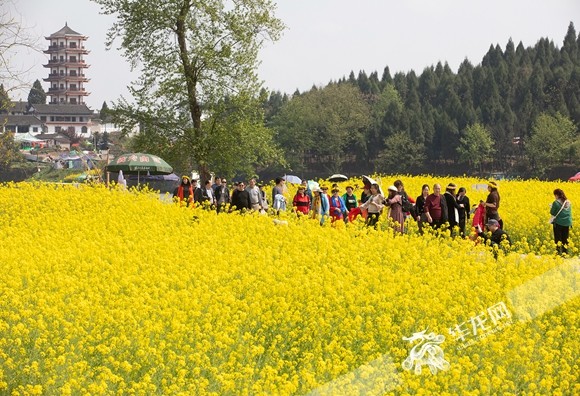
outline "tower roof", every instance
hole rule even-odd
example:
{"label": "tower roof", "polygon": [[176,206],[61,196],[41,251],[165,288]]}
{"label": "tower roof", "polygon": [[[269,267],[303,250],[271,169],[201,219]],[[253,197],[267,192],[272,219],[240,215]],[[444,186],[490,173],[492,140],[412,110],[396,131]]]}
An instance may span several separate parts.
{"label": "tower roof", "polygon": [[67,23],[65,23],[65,26],[58,31],[50,35],[49,37],[61,37],[67,35],[83,36],[83,35],[73,30],[70,27],[69,28]]}

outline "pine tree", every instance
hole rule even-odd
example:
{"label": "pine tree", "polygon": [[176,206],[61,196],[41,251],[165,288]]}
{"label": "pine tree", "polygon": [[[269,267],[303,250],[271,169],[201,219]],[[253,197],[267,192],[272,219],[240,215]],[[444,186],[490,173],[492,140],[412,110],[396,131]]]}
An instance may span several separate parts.
{"label": "pine tree", "polygon": [[436,77],[432,67],[427,67],[429,68],[425,68],[419,78],[419,87],[420,97],[422,104],[427,102],[432,103],[436,95],[436,91],[437,87]]}
{"label": "pine tree", "polygon": [[382,87],[383,89],[386,84],[390,84],[394,81],[393,80],[391,76],[390,71],[388,66],[386,66],[383,71],[383,73],[381,79]]}
{"label": "pine tree", "polygon": [[45,104],[47,95],[43,89],[41,84],[39,80],[37,78],[33,84],[28,96],[28,103],[32,105],[35,104]]}
{"label": "pine tree", "polygon": [[371,85],[369,79],[367,75],[364,71],[360,70],[358,76],[357,82],[360,90],[363,94],[367,95],[371,93]]}
{"label": "pine tree", "polygon": [[3,85],[4,84],[0,84],[0,113],[7,112],[8,109],[10,105],[10,99]]}
{"label": "pine tree", "polygon": [[104,101],[101,108],[100,113],[100,118],[103,123],[108,123],[109,121],[110,115],[110,111],[106,101]]}
{"label": "pine tree", "polygon": [[578,46],[576,33],[575,28],[573,22],[570,22],[565,38],[563,43],[562,52],[566,52],[572,61],[578,61]]}
{"label": "pine tree", "polygon": [[[407,96],[408,89],[407,87],[407,83],[405,74],[401,72],[397,72],[395,75],[393,80],[393,84],[398,93],[403,101],[405,101]],[[413,73],[412,70],[411,73]]]}
{"label": "pine tree", "polygon": [[348,82],[354,85],[358,84],[357,83],[357,80],[353,71],[351,71],[349,75]]}

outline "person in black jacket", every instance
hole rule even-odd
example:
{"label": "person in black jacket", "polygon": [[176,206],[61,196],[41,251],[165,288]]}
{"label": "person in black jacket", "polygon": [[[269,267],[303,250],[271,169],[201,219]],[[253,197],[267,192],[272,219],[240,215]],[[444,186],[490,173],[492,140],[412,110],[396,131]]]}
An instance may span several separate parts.
{"label": "person in black jacket", "polygon": [[214,195],[216,204],[217,211],[218,213],[222,210],[225,205],[230,203],[230,194],[229,190],[227,186],[227,180],[224,178],[222,178],[219,185],[215,187],[214,191]]}
{"label": "person in black jacket", "polygon": [[446,189],[444,196],[446,204],[448,211],[448,215],[449,229],[451,230],[451,234],[454,235],[454,227],[459,226],[459,210],[460,208],[455,197],[456,184],[449,183]]}
{"label": "person in black jacket", "polygon": [[193,179],[192,178],[191,185],[192,183],[193,193],[193,202],[195,206],[196,207],[200,205],[205,201],[202,189],[198,187],[197,182],[197,180]]}
{"label": "person in black jacket", "polygon": [[251,202],[249,193],[245,190],[245,186],[244,182],[239,182],[236,188],[233,192],[231,198],[231,206],[237,210],[242,211],[245,207],[246,211],[251,209]]}
{"label": "person in black jacket", "polygon": [[420,234],[423,235],[423,223],[427,222],[427,218],[424,212],[425,201],[430,192],[430,188],[428,184],[424,184],[422,187],[422,194],[417,197],[415,207],[415,220],[417,221]]}
{"label": "person in black jacket", "polygon": [[457,202],[459,206],[458,212],[459,216],[459,228],[461,237],[465,237],[465,232],[466,222],[470,217],[470,201],[466,194],[466,188],[462,187],[458,189],[458,194],[456,198]]}
{"label": "person in black jacket", "polygon": [[478,236],[483,238],[485,244],[491,246],[494,250],[494,256],[497,260],[498,250],[501,247],[506,253],[506,249],[511,245],[511,240],[509,236],[506,231],[501,228],[499,222],[494,219],[490,219],[486,224],[487,228],[490,232],[484,232],[478,225]]}

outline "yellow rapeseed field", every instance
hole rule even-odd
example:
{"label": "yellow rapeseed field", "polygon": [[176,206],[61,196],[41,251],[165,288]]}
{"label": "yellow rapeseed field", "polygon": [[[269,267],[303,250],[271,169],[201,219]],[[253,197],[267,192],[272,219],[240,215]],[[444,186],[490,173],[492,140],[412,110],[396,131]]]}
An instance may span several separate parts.
{"label": "yellow rapeseed field", "polygon": [[[283,212],[276,225],[271,215],[219,213],[161,202],[156,194],[102,187],[19,183],[0,186],[0,395],[315,395],[319,394],[510,395],[580,395],[580,264],[579,260],[580,232],[572,228],[569,259],[556,256],[548,220],[553,188],[563,188],[573,205],[575,225],[580,225],[580,184],[532,181],[500,181],[501,213],[515,246],[496,260],[488,247],[470,241],[431,235],[420,236],[413,221],[406,235],[394,235],[386,225],[377,231],[365,228],[362,223],[333,226]],[[421,374],[402,368],[417,342],[402,339],[425,330],[446,337],[438,345],[449,365],[433,374],[425,360]],[[465,186],[473,204],[487,196],[478,179],[402,176],[380,177],[384,189],[401,177],[410,196],[418,196],[422,183]],[[290,185],[288,201],[296,190]],[[427,356],[439,349],[427,348]]]}

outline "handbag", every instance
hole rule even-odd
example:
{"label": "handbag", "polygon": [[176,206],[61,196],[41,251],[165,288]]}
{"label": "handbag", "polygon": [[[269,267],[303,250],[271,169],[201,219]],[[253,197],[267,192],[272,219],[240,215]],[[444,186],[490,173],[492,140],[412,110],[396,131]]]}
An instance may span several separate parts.
{"label": "handbag", "polygon": [[549,224],[553,224],[553,223],[557,217],[561,212],[564,208],[564,207],[568,201],[566,200],[562,205],[560,209],[555,216],[551,215],[549,220]]}

